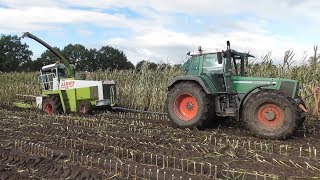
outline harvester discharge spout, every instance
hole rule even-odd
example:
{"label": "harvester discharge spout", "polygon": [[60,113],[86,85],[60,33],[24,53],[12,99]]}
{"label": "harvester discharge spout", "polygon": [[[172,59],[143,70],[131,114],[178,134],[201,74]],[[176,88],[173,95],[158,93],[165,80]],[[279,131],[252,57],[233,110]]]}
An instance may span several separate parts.
{"label": "harvester discharge spout", "polygon": [[67,78],[71,78],[73,77],[72,68],[67,59],[64,57],[58,52],[48,44],[36,36],[28,32],[26,32],[22,35],[22,39],[23,38],[27,37],[32,39],[36,41],[48,49],[55,55],[59,58],[66,67],[66,72]]}

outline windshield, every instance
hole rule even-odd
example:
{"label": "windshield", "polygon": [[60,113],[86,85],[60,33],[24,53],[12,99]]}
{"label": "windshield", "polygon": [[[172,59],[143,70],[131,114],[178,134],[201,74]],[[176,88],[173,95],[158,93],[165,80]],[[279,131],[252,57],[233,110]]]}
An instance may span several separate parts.
{"label": "windshield", "polygon": [[59,78],[67,77],[66,76],[66,69],[61,69],[60,67],[58,70],[58,74]]}
{"label": "windshield", "polygon": [[233,76],[234,75],[238,75],[238,66],[239,62],[237,62],[237,61],[233,56],[231,60],[231,67]]}
{"label": "windshield", "polygon": [[232,73],[233,75],[237,75],[246,76],[246,71],[248,59],[247,57],[239,56],[233,56],[231,59],[231,65]]}

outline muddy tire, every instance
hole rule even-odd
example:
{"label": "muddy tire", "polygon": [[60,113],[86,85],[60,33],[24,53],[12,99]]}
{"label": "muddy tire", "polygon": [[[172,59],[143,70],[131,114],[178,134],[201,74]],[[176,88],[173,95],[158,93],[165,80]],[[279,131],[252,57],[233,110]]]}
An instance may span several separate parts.
{"label": "muddy tire", "polygon": [[261,138],[274,139],[286,139],[290,137],[298,128],[297,124],[298,124],[300,118],[299,114],[299,110],[295,102],[287,98],[286,94],[282,92],[274,90],[263,90],[258,92],[251,95],[244,105],[243,110],[242,118],[247,128],[256,136]]}
{"label": "muddy tire", "polygon": [[169,117],[174,126],[182,128],[201,128],[205,127],[208,123],[210,116],[211,118],[214,111],[212,106],[213,102],[210,101],[210,96],[206,94],[202,87],[195,83],[189,82],[182,82],[173,86],[169,91],[167,95],[166,105],[166,109]]}
{"label": "muddy tire", "polygon": [[47,97],[44,101],[42,107],[43,112],[44,112],[49,115],[57,114],[62,113],[63,110],[61,102],[59,96],[55,96],[51,97]]}
{"label": "muddy tire", "polygon": [[93,108],[90,102],[88,101],[82,101],[78,106],[78,113],[84,115],[93,113],[92,112]]}
{"label": "muddy tire", "polygon": [[303,126],[304,123],[306,119],[306,117],[301,117],[303,118],[299,118],[297,125],[299,129],[302,125]]}

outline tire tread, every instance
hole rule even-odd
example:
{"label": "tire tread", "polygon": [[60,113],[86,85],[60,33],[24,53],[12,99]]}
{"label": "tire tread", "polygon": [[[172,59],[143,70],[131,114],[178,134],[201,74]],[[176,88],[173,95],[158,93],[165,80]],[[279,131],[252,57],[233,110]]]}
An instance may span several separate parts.
{"label": "tire tread", "polygon": [[[250,96],[246,103],[244,104],[242,114],[242,118],[247,128],[256,136],[260,138],[275,139],[286,139],[293,135],[298,128],[298,123],[300,115],[296,104],[295,101],[288,99],[287,95],[284,93],[280,91],[274,90],[262,90]],[[253,121],[255,121],[254,119],[250,119],[250,117],[253,117],[252,114],[253,111],[251,106],[257,99],[261,99],[262,98],[278,98],[280,101],[281,106],[284,108],[289,107],[290,110],[291,108],[291,116],[293,117],[285,117],[289,122],[289,126],[287,130],[283,132],[275,134],[265,134],[255,127],[253,125]]]}
{"label": "tire tread", "polygon": [[[208,124],[209,118],[213,116],[214,114],[213,103],[211,99],[210,95],[206,94],[206,93],[201,86],[196,83],[186,81],[188,82],[181,82],[177,84],[176,84],[168,91],[165,109],[168,113],[170,121],[171,119],[171,123],[174,127],[185,128],[204,128]],[[170,103],[174,102],[175,98],[176,97],[172,97],[172,94],[176,91],[186,89],[187,89],[189,88],[193,89],[194,93],[196,93],[200,95],[200,97],[203,101],[203,112],[200,116],[199,118],[194,124],[181,126],[178,125],[170,114],[168,110],[169,103]]]}

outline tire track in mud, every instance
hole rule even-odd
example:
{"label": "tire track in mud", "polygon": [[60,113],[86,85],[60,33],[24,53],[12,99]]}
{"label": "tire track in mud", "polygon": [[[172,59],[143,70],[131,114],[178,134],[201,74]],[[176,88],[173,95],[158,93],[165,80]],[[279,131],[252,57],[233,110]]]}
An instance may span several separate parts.
{"label": "tire track in mud", "polygon": [[[61,135],[61,133],[57,133],[57,128],[53,126],[53,130],[45,126],[46,130],[42,132],[38,132],[35,127],[35,126],[31,127],[23,126],[23,128],[16,128],[20,130],[16,131],[12,130],[13,129],[8,130],[4,130],[0,133],[9,135],[10,133],[10,137],[20,137],[20,139],[30,140],[28,141],[30,142],[23,141],[25,145],[26,144],[30,144],[31,142],[30,150],[32,153],[32,147],[34,146],[32,142],[41,142],[41,145],[42,144],[46,143],[47,139],[42,137],[41,136],[43,132],[50,136],[57,136]],[[168,170],[166,175],[166,171],[157,169],[155,170],[158,172],[154,173],[154,172],[155,168],[154,166],[147,167],[147,165],[143,165],[146,166],[142,169],[148,169],[148,172],[153,172],[153,173],[148,175],[150,177],[154,177],[156,173],[158,177],[162,172],[164,176],[170,175],[170,177],[175,177],[175,176],[179,177],[181,176],[184,180],[185,174],[178,171],[170,174],[170,170]],[[199,179],[196,175],[191,179]],[[2,141],[6,141],[5,136],[3,136]],[[132,162],[137,164],[135,167],[140,166],[142,165],[140,165],[135,162]],[[135,172],[135,176],[139,175],[139,173]],[[9,142],[11,140],[10,139],[13,140],[14,139],[10,138],[9,138]],[[145,174],[147,173],[143,173],[144,176],[148,176]],[[87,150],[91,152],[91,149]],[[193,176],[191,175],[187,175],[191,177]],[[16,143],[15,141],[15,145],[16,147]],[[11,141],[11,146],[12,144],[12,142]],[[58,150],[55,151],[59,151],[59,148]],[[23,130],[25,131],[20,131]],[[32,135],[34,136],[29,136]],[[23,149],[25,148],[20,148]],[[70,158],[70,153],[69,156]],[[127,173],[130,174],[132,173]]]}
{"label": "tire track in mud", "polygon": [[[63,116],[53,117],[29,114],[25,113],[26,117],[21,117],[22,113],[9,112],[3,116],[5,120],[1,126],[0,135],[2,144],[11,142],[10,148],[13,142],[18,138],[26,142],[42,144],[53,149],[58,152],[63,152],[67,155],[69,160],[74,157],[73,153],[78,153],[77,167],[81,167],[85,164],[79,164],[79,159],[89,155],[90,157],[95,158],[104,157],[110,155],[113,159],[117,157],[123,162],[122,171],[122,176],[125,177],[125,165],[135,164],[139,167],[142,166],[146,169],[151,166],[155,172],[163,165],[163,156],[179,159],[185,159],[184,163],[192,169],[192,162],[198,162],[192,170],[197,172],[193,174],[191,169],[189,175],[196,179],[201,173],[201,167],[204,174],[203,179],[208,171],[207,164],[201,166],[200,163],[209,163],[213,166],[218,165],[219,172],[218,177],[224,178],[226,174],[234,170],[241,171],[244,169],[248,178],[251,171],[262,171],[267,173],[260,173],[268,176],[269,172],[283,172],[276,174],[282,177],[289,177],[292,173],[292,169],[297,169],[297,174],[306,171],[303,176],[311,176],[319,174],[317,165],[318,161],[312,150],[310,157],[310,151],[306,148],[311,146],[303,142],[303,152],[308,155],[299,157],[299,150],[290,147],[299,143],[292,140],[288,142],[261,140],[240,136],[233,136],[215,131],[202,131],[173,129],[165,124],[158,122],[154,124],[149,122],[153,120],[147,119],[129,120],[123,114],[122,117],[101,115],[105,118],[107,122],[97,117],[91,120],[87,117],[75,117]],[[127,150],[136,151],[136,160],[133,160],[121,154]],[[169,173],[172,168],[178,161],[171,160],[165,172]],[[181,170],[177,169],[173,174],[176,178]],[[153,154],[153,160],[151,161],[151,157],[146,155],[147,152]],[[90,168],[95,168],[100,166],[96,159],[96,165]],[[157,164],[154,159],[157,154],[159,155]],[[108,146],[109,150],[105,153],[104,146]],[[143,176],[141,171],[134,175]],[[274,145],[272,150],[268,145],[272,143]],[[145,153],[145,162],[142,161],[143,157],[143,153]],[[130,167],[128,175],[132,176]],[[158,175],[165,173],[159,170]],[[85,142],[85,149],[81,143]],[[72,165],[64,163],[67,167]],[[223,173],[225,169],[230,170]],[[146,176],[146,171],[145,169],[144,178]]]}
{"label": "tire track in mud", "polygon": [[[104,179],[104,176],[98,174],[94,172],[87,169],[71,166],[59,162],[59,160],[63,160],[63,157],[59,157],[55,160],[54,158],[50,159],[37,156],[31,156],[20,151],[17,151],[12,149],[8,149],[1,146],[0,149],[0,164],[10,167],[18,172],[25,178],[32,179],[36,178],[40,179],[45,178],[55,178],[86,179],[91,179],[89,178],[98,179]],[[2,180],[13,176],[8,176],[7,177],[5,173],[4,176],[0,176]]]}

